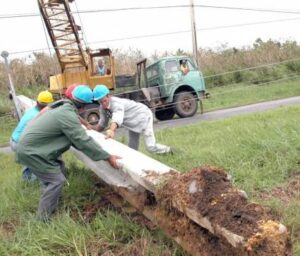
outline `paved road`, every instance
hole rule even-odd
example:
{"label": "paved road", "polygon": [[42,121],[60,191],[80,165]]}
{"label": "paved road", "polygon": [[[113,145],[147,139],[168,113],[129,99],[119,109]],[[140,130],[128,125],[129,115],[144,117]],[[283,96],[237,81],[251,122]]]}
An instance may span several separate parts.
{"label": "paved road", "polygon": [[298,97],[294,97],[283,99],[271,101],[259,103],[238,107],[219,110],[206,113],[202,114],[198,114],[192,117],[188,118],[180,118],[167,121],[161,121],[155,124],[154,126],[156,130],[159,129],[174,127],[193,124],[198,123],[204,121],[210,121],[217,120],[248,113],[252,113],[261,112],[281,107],[285,106],[296,105],[300,105],[300,96],[296,96]]}
{"label": "paved road", "polygon": [[[167,121],[161,121],[154,124],[155,130],[167,128],[193,124],[198,123],[204,121],[210,121],[217,120],[248,113],[252,113],[261,112],[281,107],[286,106],[296,105],[300,105],[300,96],[296,96],[298,97],[294,97],[283,99],[271,101],[259,103],[238,107],[219,110],[206,113],[202,114],[198,114],[192,117],[188,118],[180,118]],[[0,153],[7,153],[11,152],[9,147],[0,148]],[[125,132],[120,129],[116,135],[121,135]]]}

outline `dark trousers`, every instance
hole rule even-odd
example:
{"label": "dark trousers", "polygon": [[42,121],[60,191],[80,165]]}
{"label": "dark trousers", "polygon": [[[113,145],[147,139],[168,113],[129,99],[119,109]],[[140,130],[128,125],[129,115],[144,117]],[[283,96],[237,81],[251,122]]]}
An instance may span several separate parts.
{"label": "dark trousers", "polygon": [[42,194],[40,198],[38,209],[38,216],[41,220],[45,221],[48,220],[56,209],[58,204],[59,198],[62,192],[63,186],[66,179],[63,173],[62,172],[56,173],[49,173],[36,171],[34,170],[33,172],[38,178],[41,182]]}

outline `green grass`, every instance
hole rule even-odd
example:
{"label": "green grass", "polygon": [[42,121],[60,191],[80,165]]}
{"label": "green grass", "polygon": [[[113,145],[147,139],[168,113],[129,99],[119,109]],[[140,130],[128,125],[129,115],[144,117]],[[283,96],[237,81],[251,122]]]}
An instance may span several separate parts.
{"label": "green grass", "polygon": [[204,110],[206,112],[218,109],[225,108],[233,107],[266,101],[295,96],[300,96],[300,90],[299,79],[296,80],[293,80],[281,82],[267,84],[261,85],[244,85],[242,84],[225,86],[221,87],[215,87],[207,90],[210,94],[210,98],[203,100]]}
{"label": "green grass", "polygon": [[[0,116],[2,116],[8,113],[9,113],[13,112],[14,108],[13,102],[9,99],[9,94],[8,90],[2,91],[1,89],[0,100]],[[19,95],[24,95],[33,98],[33,99],[37,97],[38,93],[43,90],[47,90],[47,87],[45,86],[31,86],[25,87],[24,85],[24,87],[16,89],[16,94]]]}
{"label": "green grass", "polygon": [[3,144],[7,144],[14,128],[15,128],[17,124],[17,120],[13,118],[10,116],[0,116],[0,145]]}
{"label": "green grass", "polygon": [[[95,178],[90,171],[86,169],[70,153],[64,156],[67,163],[68,180],[71,186],[66,185],[64,189],[64,201],[51,223],[46,224],[37,221],[35,215],[40,193],[39,184],[22,182],[20,177],[21,167],[15,163],[12,155],[0,155],[0,228],[0,255],[101,255],[106,252],[110,255],[121,253],[120,255],[133,255],[141,250],[145,251],[146,255],[178,255],[186,255],[173,241],[171,241],[158,230],[150,231],[133,221],[125,214],[121,214],[113,211],[108,207],[99,210],[91,220],[86,220],[82,214],[85,207],[95,204],[101,200],[101,195],[94,185]],[[4,232],[6,226],[10,227],[11,233]]]}
{"label": "green grass", "polygon": [[[14,107],[13,103],[8,97],[8,91],[5,91],[0,93],[0,145],[3,144],[7,144],[9,141],[9,139],[13,130],[16,126],[17,122],[16,118],[13,118],[12,113],[14,113]],[[24,95],[33,98],[37,97],[38,93],[42,90],[46,90],[48,88],[44,87],[40,86],[41,87],[24,87],[20,89],[17,90],[17,94],[22,95]]]}
{"label": "green grass", "polygon": [[[0,255],[100,255],[106,252],[109,255],[134,255],[138,252],[144,255],[186,255],[174,242],[168,239],[158,230],[150,231],[132,220],[128,215],[115,212],[111,208],[102,207],[94,217],[89,220],[84,218],[84,208],[89,205],[96,205],[101,199],[102,193],[94,185],[96,181],[91,172],[85,168],[70,153],[64,156],[67,163],[70,186],[64,186],[64,200],[53,220],[50,224],[43,224],[36,220],[35,213],[40,193],[38,184],[25,183],[20,180],[21,167],[14,163],[13,155],[0,155]],[[259,114],[250,114],[214,122],[203,122],[199,124],[173,129],[161,130],[156,136],[158,142],[172,146],[182,152],[169,156],[151,156],[181,171],[186,171],[203,164],[210,164],[223,167],[233,176],[233,180],[236,186],[245,190],[253,200],[258,201],[272,208],[282,216],[282,222],[291,228],[295,256],[300,254],[300,240],[298,235],[300,228],[300,203],[293,197],[289,204],[283,203],[279,198],[259,199],[259,192],[268,191],[277,186],[287,186],[288,177],[300,171],[300,137],[299,128],[300,118],[299,114],[300,106],[295,107],[283,108]],[[12,232],[6,235],[1,226],[11,226]]]}

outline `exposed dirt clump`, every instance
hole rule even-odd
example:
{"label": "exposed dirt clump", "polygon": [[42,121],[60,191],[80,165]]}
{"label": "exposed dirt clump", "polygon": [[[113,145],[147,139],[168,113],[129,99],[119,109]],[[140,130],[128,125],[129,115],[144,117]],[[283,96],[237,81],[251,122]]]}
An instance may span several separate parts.
{"label": "exposed dirt clump", "polygon": [[185,216],[184,214],[175,209],[171,209],[167,210],[162,207],[157,207],[155,211],[156,220],[158,220],[158,226],[163,229],[166,234],[173,238],[182,245],[183,245],[186,250],[195,256],[237,256],[244,255],[243,251],[239,248],[234,248],[223,239],[215,236],[205,229],[196,224]]}
{"label": "exposed dirt clump", "polygon": [[[179,205],[183,206],[186,209],[193,209],[199,216],[207,218],[209,220],[213,230],[219,226],[231,232],[244,238],[244,242],[256,236],[260,238],[261,243],[250,243],[245,248],[248,252],[255,251],[253,247],[259,247],[266,242],[261,234],[265,231],[261,223],[267,223],[270,219],[276,223],[277,219],[271,212],[270,209],[254,203],[248,202],[247,197],[245,193],[233,188],[227,174],[221,169],[211,166],[205,166],[196,168],[186,173],[173,175],[157,193],[158,200],[166,208],[171,209]],[[283,255],[284,250],[288,251],[289,244],[289,240],[286,230],[283,234],[278,231],[279,227],[277,223],[277,229],[273,228],[274,234],[278,234],[278,237],[273,235],[274,243],[284,244],[279,253],[273,255]],[[261,255],[259,253],[252,255]],[[272,244],[269,241],[268,245]]]}
{"label": "exposed dirt clump", "polygon": [[3,222],[5,223],[0,224],[0,238],[4,239],[8,239],[12,237],[13,236],[15,232],[15,228],[13,223],[7,222]]}
{"label": "exposed dirt clump", "polygon": [[[248,240],[245,246],[247,250],[249,255],[269,256],[270,255],[274,256],[291,255],[292,249],[290,240],[286,241],[286,237],[281,235],[285,228],[284,226],[273,221],[269,220],[267,221],[261,221],[259,224],[259,232],[258,232]],[[281,230],[281,232],[278,232],[278,229]]]}
{"label": "exposed dirt clump", "polygon": [[300,173],[290,175],[289,179],[288,184],[284,186],[279,186],[274,188],[270,191],[263,192],[258,195],[262,199],[267,200],[272,198],[276,198],[280,200],[286,205],[288,205],[292,199],[295,199],[296,201],[300,201]]}

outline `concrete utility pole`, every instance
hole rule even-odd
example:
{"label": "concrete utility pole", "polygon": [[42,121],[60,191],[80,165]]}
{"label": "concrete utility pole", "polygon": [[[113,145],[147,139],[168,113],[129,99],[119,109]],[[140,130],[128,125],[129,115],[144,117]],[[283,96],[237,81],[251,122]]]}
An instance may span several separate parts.
{"label": "concrete utility pole", "polygon": [[19,120],[21,119],[22,115],[21,110],[18,103],[16,96],[15,90],[12,78],[10,71],[8,59],[9,53],[6,51],[2,51],[1,54],[2,57],[4,58],[6,71],[8,78],[9,82],[8,86],[9,92],[12,97],[13,102],[15,107],[18,119]]}
{"label": "concrete utility pole", "polygon": [[199,68],[198,53],[197,39],[196,28],[195,18],[194,7],[194,2],[195,1],[191,0],[190,1],[191,9],[190,7],[191,13],[191,28],[192,34],[193,52],[193,56],[196,63]]}

